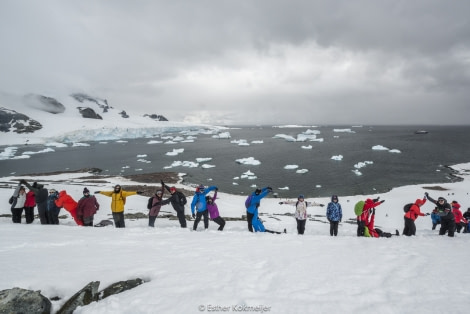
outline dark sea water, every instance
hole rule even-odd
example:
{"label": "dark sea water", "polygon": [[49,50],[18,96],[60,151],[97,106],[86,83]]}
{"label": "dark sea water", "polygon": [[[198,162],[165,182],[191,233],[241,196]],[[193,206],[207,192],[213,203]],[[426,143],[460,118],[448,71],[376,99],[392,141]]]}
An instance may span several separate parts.
{"label": "dark sea water", "polygon": [[[447,166],[470,161],[470,126],[430,126],[424,127],[402,126],[347,127],[327,126],[298,128],[248,127],[230,128],[231,139],[214,139],[211,135],[199,134],[193,143],[159,144],[148,144],[150,139],[140,139],[123,142],[108,141],[107,143],[89,142],[90,146],[80,147],[54,148],[55,152],[32,155],[30,159],[0,160],[0,175],[5,176],[79,169],[93,167],[103,169],[105,174],[135,174],[167,171],[185,173],[184,181],[189,184],[217,185],[221,191],[236,194],[247,194],[254,189],[253,185],[270,186],[282,197],[295,197],[299,194],[304,194],[308,197],[328,196],[333,195],[379,194],[395,187],[413,184],[452,182],[456,180]],[[323,142],[289,142],[283,139],[273,138],[277,133],[295,137],[308,129],[321,131],[317,138],[324,138]],[[201,167],[191,168],[181,166],[165,169],[175,161],[187,161],[196,162],[196,158],[213,158],[205,163],[216,167],[205,169]],[[261,165],[244,165],[237,163],[237,159],[252,157],[260,161]],[[40,146],[20,147],[16,155],[20,155],[23,151],[37,151],[45,148]],[[354,165],[365,161],[374,162],[360,169],[361,175],[354,174]],[[259,141],[264,143],[241,146],[230,142],[242,139],[248,142]],[[300,174],[291,169],[283,169],[287,165],[298,165],[298,169],[308,169],[308,173]],[[251,180],[239,178],[249,170],[258,178]],[[400,151],[400,153],[371,149],[377,145]],[[184,149],[183,153],[176,156],[167,156],[174,149]],[[334,132],[334,129],[351,129],[354,133]],[[428,134],[415,135],[417,129],[426,129]],[[339,155],[343,156],[341,162],[330,158]],[[312,144],[312,149],[300,148]]]}

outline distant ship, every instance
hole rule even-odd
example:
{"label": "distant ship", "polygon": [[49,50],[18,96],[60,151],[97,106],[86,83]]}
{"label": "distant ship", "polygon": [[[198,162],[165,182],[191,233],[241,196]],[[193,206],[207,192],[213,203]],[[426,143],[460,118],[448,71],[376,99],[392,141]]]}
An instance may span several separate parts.
{"label": "distant ship", "polygon": [[428,134],[428,131],[424,130],[419,130],[415,131],[415,134]]}

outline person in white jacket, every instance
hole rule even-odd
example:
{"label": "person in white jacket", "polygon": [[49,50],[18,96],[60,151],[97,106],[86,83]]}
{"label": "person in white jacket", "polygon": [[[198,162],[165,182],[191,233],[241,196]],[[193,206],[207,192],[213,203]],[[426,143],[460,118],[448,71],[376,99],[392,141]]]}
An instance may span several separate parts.
{"label": "person in white jacket", "polygon": [[15,223],[21,223],[21,220],[23,212],[26,199],[26,194],[25,187],[20,184],[18,184],[18,185],[15,189],[15,190],[11,199],[12,201],[11,207],[12,217],[12,222]]}
{"label": "person in white jacket", "polygon": [[300,194],[297,200],[298,201],[282,201],[278,203],[282,205],[282,204],[295,205],[296,209],[296,210],[294,215],[297,223],[297,228],[298,234],[303,235],[305,230],[305,227],[308,215],[307,214],[307,207],[316,206],[321,206],[321,207],[325,206],[324,204],[320,204],[313,202],[309,202],[305,201],[304,196],[304,195]]}

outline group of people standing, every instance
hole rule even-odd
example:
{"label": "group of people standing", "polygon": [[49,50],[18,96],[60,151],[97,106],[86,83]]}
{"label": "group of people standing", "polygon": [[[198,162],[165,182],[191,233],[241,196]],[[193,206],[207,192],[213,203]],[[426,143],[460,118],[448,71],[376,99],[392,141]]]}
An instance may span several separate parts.
{"label": "group of people standing", "polygon": [[[38,216],[41,224],[59,224],[58,218],[61,208],[66,209],[78,225],[93,226],[93,219],[100,206],[95,196],[91,195],[89,190],[85,187],[83,191],[83,195],[77,203],[65,190],[59,192],[54,189],[47,190],[43,185],[35,182],[31,185],[22,179],[16,187],[10,200],[13,223],[21,223],[21,218],[24,210],[27,225],[34,221],[34,207],[38,206]],[[435,200],[426,192],[422,199],[418,199],[405,211],[403,235],[409,236],[416,235],[416,229],[415,220],[421,216],[431,215],[433,231],[440,223],[439,234],[453,237],[455,232],[470,232],[470,207],[463,215],[460,209],[460,205],[456,200],[449,204],[443,196]],[[190,205],[192,217],[194,221],[192,229],[197,230],[200,221],[203,220],[204,230],[209,228],[209,219],[218,224],[218,231],[224,230],[226,222],[220,215],[216,202],[218,190],[217,186],[209,186],[199,185],[196,189]],[[156,219],[162,206],[171,204],[177,215],[181,228],[187,228],[185,206],[187,202],[186,195],[161,181],[161,186],[148,200],[149,220],[148,225],[154,228]],[[389,237],[400,234],[397,229],[394,235],[374,227],[376,207],[384,203],[380,198],[360,201],[360,211],[356,211],[357,219],[357,236],[376,237]],[[284,232],[268,230],[259,216],[258,210],[262,199],[272,192],[272,187],[257,188],[250,194],[245,203],[248,228],[249,232],[266,232],[279,234]],[[124,191],[118,183],[111,191],[97,191],[93,193],[111,197],[111,210],[115,228],[125,228],[124,209],[127,197],[134,195],[142,195],[142,191]],[[308,217],[307,208],[315,206],[323,207],[326,205],[313,202],[305,202],[305,197],[301,193],[296,200],[279,201],[279,205],[292,205],[296,207],[294,215],[297,225],[297,233],[301,235],[305,233],[305,228]],[[338,227],[343,218],[342,208],[337,195],[333,195],[326,209],[326,217],[330,225],[330,236],[338,236]],[[421,208],[428,200],[436,205],[432,213],[422,213]],[[164,199],[165,190],[169,192],[169,197]]]}

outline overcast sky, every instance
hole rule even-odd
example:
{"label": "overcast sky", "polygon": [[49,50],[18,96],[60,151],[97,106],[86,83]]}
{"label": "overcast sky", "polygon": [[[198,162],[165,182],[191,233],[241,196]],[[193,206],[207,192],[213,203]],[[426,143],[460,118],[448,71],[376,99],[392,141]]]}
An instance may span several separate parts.
{"label": "overcast sky", "polygon": [[80,91],[104,99],[117,108],[134,108],[138,112],[162,114],[171,120],[224,124],[270,123],[327,124],[470,124],[470,1],[417,0],[363,1],[270,1],[242,0],[232,1],[82,0],[78,1],[58,0],[50,1],[0,0],[0,90],[5,93],[21,94],[34,92],[53,97]]}

